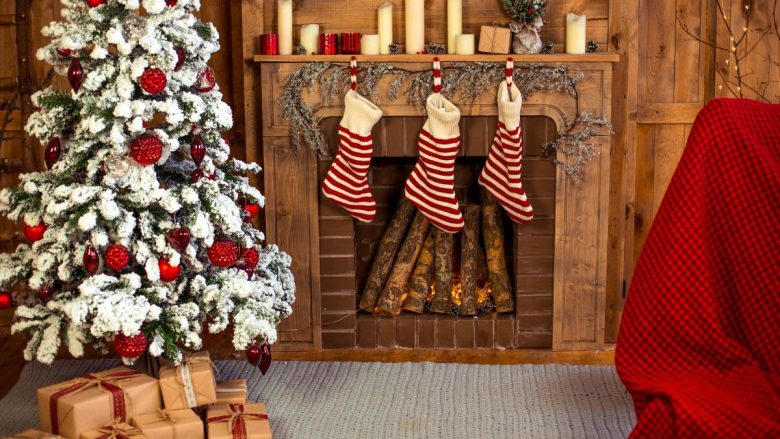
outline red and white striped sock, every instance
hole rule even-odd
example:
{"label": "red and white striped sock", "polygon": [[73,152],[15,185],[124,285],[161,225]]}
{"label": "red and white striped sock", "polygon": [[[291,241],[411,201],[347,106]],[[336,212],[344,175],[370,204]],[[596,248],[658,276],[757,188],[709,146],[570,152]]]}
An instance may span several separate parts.
{"label": "red and white striped sock", "polygon": [[460,147],[460,131],[458,125],[461,116],[458,108],[439,93],[441,89],[441,76],[437,59],[434,64],[434,94],[428,97],[426,105],[428,117],[419,137],[418,148],[420,157],[405,185],[405,195],[426,217],[431,224],[448,233],[456,233],[463,228],[464,222],[461,210],[454,191],[455,160]]}
{"label": "red and white striped sock", "polygon": [[479,182],[499,203],[506,211],[508,215],[515,223],[526,223],[532,220],[534,213],[533,207],[527,197],[522,184],[522,164],[523,152],[522,133],[520,127],[520,113],[522,105],[522,96],[517,87],[512,85],[511,78],[511,59],[507,67],[507,81],[500,84],[498,94],[498,107],[499,111],[497,131],[484,168],[479,178]]}
{"label": "red and white striped sock", "polygon": [[357,92],[356,82],[357,68],[353,57],[351,74],[352,88],[344,97],[345,107],[344,115],[339,126],[339,149],[333,163],[322,184],[322,191],[325,196],[348,211],[353,217],[362,222],[370,222],[376,217],[376,202],[370,191],[367,177],[373,150],[371,131],[382,115],[382,110]]}

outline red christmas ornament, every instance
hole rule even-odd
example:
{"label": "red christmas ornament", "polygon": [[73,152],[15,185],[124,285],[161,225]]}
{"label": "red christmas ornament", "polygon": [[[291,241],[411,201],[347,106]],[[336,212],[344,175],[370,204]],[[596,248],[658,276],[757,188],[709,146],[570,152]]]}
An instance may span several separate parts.
{"label": "red christmas ornament", "polygon": [[179,227],[171,230],[168,234],[168,240],[172,247],[178,251],[183,252],[187,247],[191,239],[191,233],[187,228]]}
{"label": "red christmas ornament", "polygon": [[39,299],[43,305],[47,304],[53,297],[54,293],[52,288],[47,286],[45,286],[40,289],[37,294]]}
{"label": "red christmas ornament", "polygon": [[163,71],[157,68],[147,68],[140,78],[140,84],[143,90],[152,95],[156,95],[164,91],[167,84],[167,76]]}
{"label": "red christmas ornament", "polygon": [[196,166],[200,166],[206,154],[206,147],[200,135],[195,135],[191,145],[191,155],[194,162]]}
{"label": "red christmas ornament", "polygon": [[262,347],[260,359],[258,366],[262,374],[265,375],[269,369],[272,361],[271,349],[269,344],[265,343]]}
{"label": "red christmas ornament", "polygon": [[78,58],[74,58],[72,61],[67,73],[67,77],[74,91],[78,92],[83,83],[84,77],[84,71]]}
{"label": "red christmas ornament", "polygon": [[209,67],[205,67],[199,72],[198,77],[196,84],[196,89],[202,93],[210,92],[215,88],[216,84],[216,80],[215,73],[213,69]]}
{"label": "red christmas ornament", "polygon": [[124,360],[128,360],[131,362],[143,355],[146,350],[147,344],[146,335],[142,332],[134,336],[128,337],[120,333],[115,336],[114,343],[114,348],[118,355],[122,357]]}
{"label": "red christmas ornament", "polygon": [[83,265],[85,269],[90,275],[94,275],[97,271],[99,267],[100,261],[99,255],[94,247],[90,245],[88,245],[85,250],[83,256]]}
{"label": "red christmas ornament", "polygon": [[243,271],[246,273],[248,281],[252,279],[254,275],[254,271],[252,268],[248,267],[242,267]]}
{"label": "red christmas ornament", "polygon": [[257,216],[260,212],[260,207],[257,203],[252,203],[244,202],[243,207],[249,215],[253,218]]}
{"label": "red christmas ornament", "polygon": [[43,238],[44,234],[47,229],[47,225],[42,222],[36,226],[32,226],[24,225],[24,235],[27,240],[33,243]]}
{"label": "red christmas ornament", "polygon": [[228,240],[216,240],[208,250],[208,257],[210,262],[215,266],[223,268],[232,266],[238,260],[239,252],[238,246],[236,242]]}
{"label": "red christmas ornament", "polygon": [[175,47],[175,49],[177,56],[177,62],[174,69],[175,71],[179,71],[182,67],[186,59],[186,50],[180,47]]}
{"label": "red christmas ornament", "polygon": [[56,50],[57,54],[63,57],[70,57],[71,53],[72,55],[72,50],[67,48],[61,48]]}
{"label": "red christmas ornament", "polygon": [[222,137],[223,140],[227,146],[228,150],[231,150],[232,148],[231,142],[226,138],[224,137]]}
{"label": "red christmas ornament", "polygon": [[[192,172],[191,177],[191,182],[194,184],[200,181],[200,179],[206,177],[206,176],[205,172],[201,169],[196,169]],[[214,180],[216,179],[216,175],[217,174],[213,173],[207,176],[210,180]]]}
{"label": "red christmas ornament", "polygon": [[99,6],[105,3],[107,1],[105,0],[87,0],[87,4],[90,8],[94,8]]}
{"label": "red christmas ornament", "polygon": [[44,157],[47,168],[50,170],[53,166],[59,159],[61,152],[61,143],[59,137],[55,137],[50,140],[44,152]]}
{"label": "red christmas ornament", "polygon": [[130,263],[130,254],[127,248],[120,244],[115,244],[106,249],[104,256],[105,265],[110,269],[116,271],[123,270]]}
{"label": "red christmas ornament", "polygon": [[254,248],[247,248],[242,252],[241,257],[243,261],[243,266],[249,267],[251,268],[255,268],[259,262],[259,255],[258,251]]}
{"label": "red christmas ornament", "polygon": [[131,145],[131,154],[134,160],[140,164],[146,166],[155,164],[162,156],[163,144],[156,136],[149,134],[145,134],[135,139]]}
{"label": "red christmas ornament", "polygon": [[257,366],[260,359],[261,353],[260,348],[256,345],[252,345],[247,349],[246,354],[246,358],[247,362],[248,362],[254,366]]}
{"label": "red christmas ornament", "polygon": [[[0,293],[0,310],[10,309],[13,305],[13,299],[10,293],[3,291],[1,292]],[[259,356],[259,348],[258,350],[258,358]]]}
{"label": "red christmas ornament", "polygon": [[161,258],[158,263],[160,274],[160,279],[164,282],[171,282],[177,279],[181,272],[181,266],[172,266],[167,258]]}
{"label": "red christmas ornament", "polygon": [[166,2],[167,6],[171,7],[175,7],[177,4],[177,0],[166,0]]}

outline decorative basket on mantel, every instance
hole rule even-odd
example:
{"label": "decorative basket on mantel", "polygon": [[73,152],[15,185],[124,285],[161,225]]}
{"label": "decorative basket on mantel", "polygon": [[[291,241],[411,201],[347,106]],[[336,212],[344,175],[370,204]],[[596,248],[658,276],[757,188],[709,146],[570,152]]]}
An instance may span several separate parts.
{"label": "decorative basket on mantel", "polygon": [[541,52],[543,44],[541,38],[541,29],[544,24],[543,16],[545,15],[548,4],[548,0],[501,0],[505,10],[513,19],[509,26],[513,34],[512,52],[516,54],[536,54]]}

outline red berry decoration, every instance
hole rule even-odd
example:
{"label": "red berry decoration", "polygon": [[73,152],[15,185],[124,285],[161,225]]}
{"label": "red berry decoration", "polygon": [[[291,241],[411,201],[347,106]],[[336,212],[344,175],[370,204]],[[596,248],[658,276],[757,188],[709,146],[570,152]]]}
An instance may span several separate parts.
{"label": "red berry decoration", "polygon": [[58,161],[61,153],[61,143],[59,137],[55,137],[50,140],[44,152],[44,158],[48,169],[51,169],[56,162]]}
{"label": "red berry decoration", "polygon": [[181,266],[172,266],[167,258],[161,258],[158,263],[160,274],[160,279],[164,282],[171,282],[176,280],[179,276],[181,272]]}
{"label": "red berry decoration", "polygon": [[27,240],[33,243],[43,238],[44,234],[47,229],[47,225],[42,222],[36,226],[32,226],[24,225],[24,235]]}
{"label": "red berry decoration", "polygon": [[262,374],[265,375],[269,369],[272,361],[271,349],[269,344],[265,343],[262,347],[260,359],[258,366]]}
{"label": "red berry decoration", "polygon": [[191,233],[187,228],[179,227],[171,230],[168,234],[168,240],[172,247],[178,251],[181,252],[185,251],[191,239]]}
{"label": "red berry decoration", "polygon": [[[10,309],[13,305],[13,299],[10,293],[3,291],[1,292],[0,293],[0,310]],[[258,350],[258,358],[259,356],[259,348]],[[252,363],[255,364],[257,363]]]}
{"label": "red berry decoration", "polygon": [[145,333],[141,332],[133,337],[128,337],[120,333],[115,336],[114,342],[114,346],[116,353],[124,359],[127,362],[131,363],[142,355],[143,355],[146,350],[147,344]]}
{"label": "red berry decoration", "polygon": [[116,271],[123,270],[130,263],[130,254],[127,248],[120,244],[116,244],[107,248],[104,255],[104,261],[106,266],[110,269]]}
{"label": "red berry decoration", "polygon": [[99,6],[105,3],[107,1],[105,0],[87,0],[87,4],[90,8],[94,8]]}
{"label": "red berry decoration", "polygon": [[140,78],[140,85],[144,91],[152,95],[160,94],[165,88],[167,84],[167,76],[163,71],[157,68],[147,68]]}
{"label": "red berry decoration", "polygon": [[183,48],[179,47],[175,47],[175,51],[177,55],[177,62],[174,69],[175,71],[179,71],[182,67],[186,59],[186,52]]}
{"label": "red berry decoration", "polygon": [[57,54],[63,57],[70,57],[71,53],[72,55],[72,50],[67,48],[61,48],[56,50]]}
{"label": "red berry decoration", "polygon": [[93,246],[89,245],[85,250],[83,256],[83,265],[85,269],[90,275],[94,275],[97,271],[99,267],[100,261],[99,255],[96,250]]}
{"label": "red berry decoration", "polygon": [[216,240],[208,250],[208,257],[210,262],[215,266],[223,268],[232,266],[237,262],[239,254],[238,246],[236,242],[228,240]]}
{"label": "red berry decoration", "polygon": [[246,354],[246,359],[252,366],[257,366],[259,362],[261,354],[260,348],[256,345],[252,345],[247,349]]}
{"label": "red berry decoration", "polygon": [[206,147],[200,135],[195,135],[191,145],[191,155],[194,162],[196,166],[200,166],[206,154]]}
{"label": "red berry decoration", "polygon": [[45,286],[40,289],[37,294],[39,299],[43,305],[47,304],[53,297],[54,293],[52,288],[47,286]]}
{"label": "red berry decoration", "polygon": [[131,155],[136,162],[144,166],[152,165],[159,161],[162,156],[163,146],[162,142],[155,136],[150,134],[145,134],[135,139],[131,145]]}
{"label": "red berry decoration", "polygon": [[254,248],[247,248],[242,252],[241,257],[243,261],[243,266],[251,268],[255,268],[259,262],[259,255],[258,251]]}
{"label": "red berry decoration", "polygon": [[83,83],[84,79],[84,71],[82,67],[78,58],[74,58],[72,61],[67,73],[67,77],[74,91],[78,92]]}
{"label": "red berry decoration", "polygon": [[197,81],[196,86],[197,90],[203,93],[210,92],[215,88],[216,84],[216,78],[215,73],[213,69],[209,67],[205,67],[199,72]]}

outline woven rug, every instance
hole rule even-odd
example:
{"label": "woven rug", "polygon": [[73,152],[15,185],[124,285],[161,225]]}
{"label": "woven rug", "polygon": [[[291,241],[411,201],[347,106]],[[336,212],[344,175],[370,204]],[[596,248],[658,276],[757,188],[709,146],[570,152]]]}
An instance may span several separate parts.
{"label": "woven rug", "polygon": [[[248,379],[250,399],[266,403],[275,439],[288,438],[383,438],[626,438],[635,423],[631,402],[613,367],[554,365],[516,365],[506,366],[412,363],[275,362],[266,377],[243,361],[217,361],[222,380],[241,377]],[[35,395],[35,388],[117,365],[113,360],[66,360],[57,362],[51,368],[35,364],[26,365],[18,383],[0,403],[0,435],[36,426],[38,417]]]}

